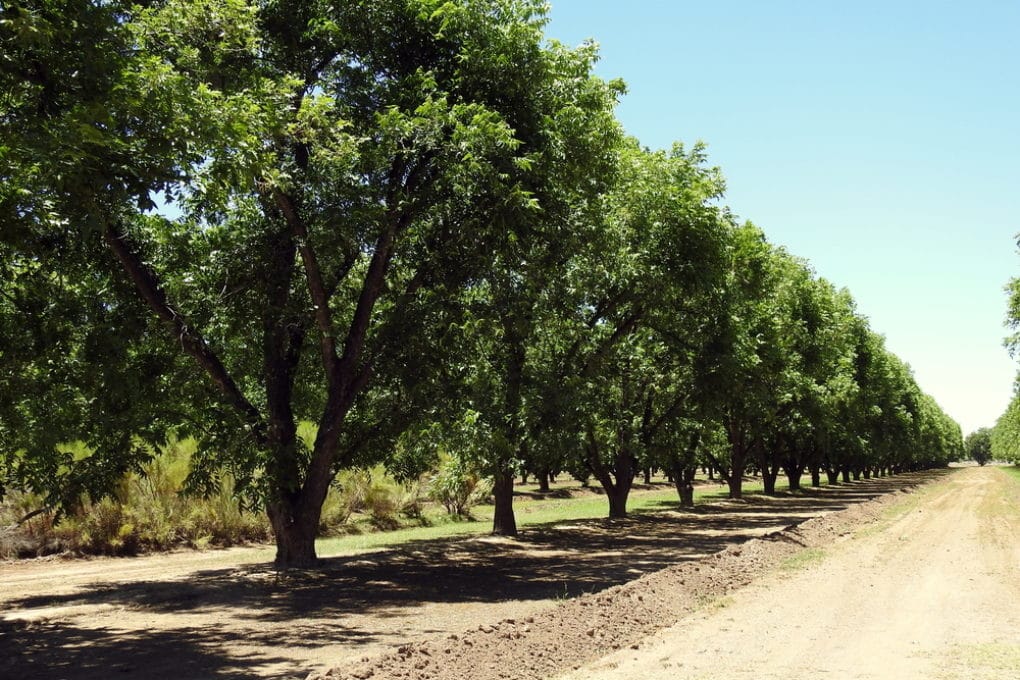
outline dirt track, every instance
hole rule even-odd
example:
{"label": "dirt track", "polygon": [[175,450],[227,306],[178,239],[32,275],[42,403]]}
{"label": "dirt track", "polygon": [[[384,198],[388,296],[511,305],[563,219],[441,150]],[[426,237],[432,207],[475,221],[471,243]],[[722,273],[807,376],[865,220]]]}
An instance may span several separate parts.
{"label": "dirt track", "polygon": [[[297,678],[334,664],[333,677],[434,678],[554,677],[589,662],[576,678],[614,671],[625,677],[811,677],[827,669],[830,677],[1019,677],[1017,570],[1020,564],[1020,508],[1002,469],[961,469],[914,494],[895,493],[932,476],[902,476],[818,490],[801,496],[710,505],[692,513],[665,512],[618,522],[581,522],[528,531],[518,542],[481,538],[412,543],[400,549],[326,560],[321,570],[299,577],[278,576],[259,561],[266,554],[250,550],[66,563],[47,562],[0,566],[0,678]],[[810,557],[803,569],[774,571],[785,560],[802,561]],[[900,514],[885,527],[872,521],[899,506]]]}
{"label": "dirt track", "polygon": [[635,680],[659,677],[682,678],[1020,678],[1020,496],[999,468],[968,468],[917,494],[897,515],[855,538],[809,554],[810,560],[802,569],[773,575],[647,640],[640,648],[608,656],[568,676],[572,680]]}

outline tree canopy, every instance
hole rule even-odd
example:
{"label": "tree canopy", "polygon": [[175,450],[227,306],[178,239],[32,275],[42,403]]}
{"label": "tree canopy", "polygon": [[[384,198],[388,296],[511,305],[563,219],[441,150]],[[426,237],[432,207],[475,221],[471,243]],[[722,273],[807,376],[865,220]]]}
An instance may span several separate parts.
{"label": "tree canopy", "polygon": [[[736,497],[747,465],[798,484],[803,471],[860,475],[944,464],[962,451],[960,432],[854,309],[852,299],[720,205],[724,182],[699,145],[654,152],[624,135],[612,112],[624,86],[592,75],[598,52],[591,43],[572,48],[544,39],[545,4],[536,0],[375,0],[371,2],[192,0],[141,3],[25,0],[0,9],[0,272],[0,483],[47,492],[51,504],[72,505],[84,494],[100,495],[170,435],[197,439],[190,486],[200,492],[230,471],[246,501],[268,510],[281,567],[310,565],[323,498],[339,470],[384,462],[405,475],[430,464],[440,447],[471,460],[496,480],[496,533],[513,534],[512,485],[516,469],[574,469],[595,477],[608,491],[612,516],[625,515],[627,493],[638,468],[670,469],[682,491],[699,463],[719,468]],[[296,435],[302,421],[316,425],[311,443]]]}

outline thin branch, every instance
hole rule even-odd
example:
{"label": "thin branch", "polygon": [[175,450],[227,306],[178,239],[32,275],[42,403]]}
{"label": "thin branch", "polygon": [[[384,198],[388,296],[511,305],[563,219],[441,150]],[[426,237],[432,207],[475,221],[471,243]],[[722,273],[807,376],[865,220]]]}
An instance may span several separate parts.
{"label": "thin branch", "polygon": [[597,360],[604,356],[613,346],[631,332],[635,330],[642,315],[642,310],[639,308],[628,316],[624,318],[614,330],[611,336],[587,358],[581,368],[579,375],[586,376],[590,376],[597,366]]}
{"label": "thin branch", "polygon": [[[392,249],[396,234],[404,230],[411,220],[411,215],[405,212],[398,217],[392,217],[377,239],[372,257],[366,274],[345,343],[341,363],[344,373],[351,375],[358,364],[364,345],[375,304],[381,294],[384,280],[392,254]],[[365,367],[359,370],[359,375],[365,372]]]}
{"label": "thin branch", "polygon": [[335,378],[337,366],[337,354],[336,341],[333,334],[332,312],[330,307],[329,292],[323,278],[316,254],[311,245],[306,226],[298,214],[293,201],[288,195],[274,188],[273,195],[276,205],[281,211],[296,241],[302,260],[320,334],[320,350],[324,368],[330,381]]}

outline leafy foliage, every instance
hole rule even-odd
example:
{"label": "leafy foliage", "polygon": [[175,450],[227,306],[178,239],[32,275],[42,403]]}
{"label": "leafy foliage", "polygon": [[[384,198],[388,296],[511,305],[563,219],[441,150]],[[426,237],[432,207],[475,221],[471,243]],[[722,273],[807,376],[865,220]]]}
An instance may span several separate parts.
{"label": "leafy foliage", "polygon": [[465,512],[473,486],[492,476],[497,533],[513,533],[512,482],[517,467],[591,475],[607,489],[613,515],[625,515],[627,494],[638,468],[664,467],[684,486],[699,462],[719,468],[737,497],[745,468],[755,465],[773,481],[781,468],[794,483],[804,471],[869,475],[943,464],[963,451],[961,433],[856,312],[851,298],[719,205],[725,184],[700,145],[654,152],[625,137],[612,111],[624,87],[592,75],[598,51],[590,42],[573,49],[543,38],[546,6],[537,0],[379,0],[346,2],[189,0],[143,3],[20,0],[0,9],[0,363],[0,487],[43,493],[44,503],[71,511],[88,502],[104,542],[122,548],[170,540],[157,528],[143,535],[134,530],[180,508],[154,501],[152,517],[119,515],[107,500],[126,476],[158,487],[169,477],[155,452],[177,440],[194,440],[185,486],[212,498],[226,490],[268,512],[282,567],[312,564],[316,530],[335,530],[358,508],[385,525],[403,503],[382,486],[381,465],[406,482],[438,469],[430,488],[455,513]]}

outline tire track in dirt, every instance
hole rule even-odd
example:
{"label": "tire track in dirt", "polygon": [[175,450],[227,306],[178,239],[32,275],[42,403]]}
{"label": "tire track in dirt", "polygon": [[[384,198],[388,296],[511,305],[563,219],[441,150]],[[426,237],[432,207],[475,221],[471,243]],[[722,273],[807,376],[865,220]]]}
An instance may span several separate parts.
{"label": "tire track in dirt", "polygon": [[900,505],[896,515],[850,540],[829,546],[820,560],[802,569],[773,574],[722,603],[644,641],[640,651],[612,654],[564,678],[571,680],[634,680],[666,676],[673,678],[796,678],[803,677],[872,678],[1012,679],[1020,677],[1020,552],[1020,514],[1016,502],[1016,486],[1000,468],[969,468],[923,490]]}
{"label": "tire track in dirt", "polygon": [[[704,559],[681,563],[598,593],[588,594],[562,603],[557,607],[523,619],[504,620],[440,640],[434,639],[403,645],[395,651],[360,664],[340,664],[324,674],[310,676],[310,680],[337,678],[342,680],[499,680],[509,678],[547,679],[608,655],[606,662],[585,669],[571,678],[589,678],[595,672],[613,668],[638,650],[644,650],[654,634],[679,622],[681,630],[706,607],[773,571],[785,560],[804,554],[804,549],[850,541],[854,530],[880,519],[884,511],[911,496],[898,491],[850,506],[843,510],[795,523],[764,537],[736,543]],[[629,678],[676,676],[675,669],[654,663],[652,668],[643,668]],[[718,669],[704,645],[716,640],[701,638],[696,656],[704,656],[708,660],[707,677],[729,677]],[[751,667],[755,652],[744,640],[732,651],[742,667]],[[900,477],[904,491],[925,479],[945,479],[944,473]],[[638,658],[644,658],[645,652],[637,651]],[[894,480],[885,480],[886,489]]]}
{"label": "tire track in dirt", "polygon": [[[484,537],[408,543],[398,548],[323,560],[321,568],[302,574],[278,574],[263,562],[267,553],[257,549],[73,562],[38,562],[0,565],[0,677],[82,680],[116,677],[152,680],[223,677],[300,678],[334,664],[353,678],[390,663],[395,677],[450,678],[550,677],[628,646],[696,611],[706,600],[746,584],[807,542],[830,542],[880,510],[888,500],[867,500],[944,476],[945,471],[880,479],[805,491],[802,495],[709,504],[690,512],[666,512],[638,515],[623,521],[579,521],[528,530],[515,542]],[[803,520],[828,512],[823,519]],[[769,540],[747,540],[769,534]]]}

